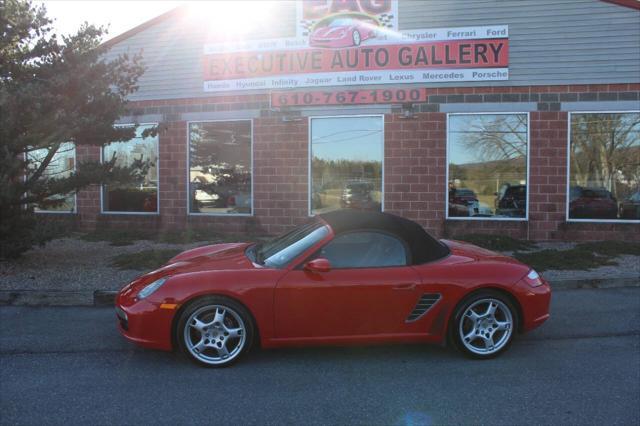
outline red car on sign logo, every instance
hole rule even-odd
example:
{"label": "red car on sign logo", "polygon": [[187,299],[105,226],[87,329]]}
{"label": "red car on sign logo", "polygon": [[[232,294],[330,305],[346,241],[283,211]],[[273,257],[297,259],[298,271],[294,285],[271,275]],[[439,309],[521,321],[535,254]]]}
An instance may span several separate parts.
{"label": "red car on sign logo", "polygon": [[362,14],[342,14],[328,17],[320,21],[314,26],[310,36],[309,43],[311,47],[323,47],[334,48],[359,46],[364,41],[375,37],[379,25],[375,18]]}

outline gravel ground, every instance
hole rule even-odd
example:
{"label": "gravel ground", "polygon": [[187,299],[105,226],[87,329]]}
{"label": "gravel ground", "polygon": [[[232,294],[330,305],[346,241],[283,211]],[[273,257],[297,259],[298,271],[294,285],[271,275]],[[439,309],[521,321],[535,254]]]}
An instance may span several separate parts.
{"label": "gravel ground", "polygon": [[184,250],[206,244],[202,242],[182,245],[156,243],[151,241],[138,241],[131,245],[125,246],[112,246],[107,242],[89,242],[72,238],[65,238],[52,241],[43,247],[32,249],[17,261],[9,262],[0,262],[0,290],[83,290],[88,291],[99,290],[118,290],[134,278],[140,275],[144,271],[122,270],[110,266],[112,257],[125,253],[134,253],[142,250],[175,248]]}
{"label": "gravel ground", "polygon": [[545,278],[552,283],[555,281],[566,280],[581,280],[625,278],[637,278],[640,282],[640,257],[631,255],[624,255],[614,258],[618,265],[614,266],[603,266],[587,271],[555,270],[548,270],[541,273]]}
{"label": "gravel ground", "polygon": [[[626,279],[631,278],[636,278],[640,281],[640,257],[632,255],[622,255],[614,258],[618,265],[614,266],[603,266],[586,271],[578,270],[548,270],[541,273],[549,282],[564,280],[586,280],[605,279],[622,278]],[[540,251],[548,249],[561,251],[573,249],[577,244],[573,242],[536,242],[537,248],[526,252]],[[508,255],[512,255],[512,252],[504,252]]]}
{"label": "gravel ground", "polygon": [[[52,241],[44,247],[31,250],[16,262],[0,262],[0,290],[38,290],[42,291],[61,290],[87,291],[102,290],[117,290],[145,271],[121,270],[110,266],[111,259],[118,254],[135,252],[152,249],[187,249],[207,244],[203,242],[188,244],[165,244],[148,241],[140,241],[128,246],[112,246],[107,242],[88,242],[70,237]],[[640,257],[626,255],[616,258],[619,266],[604,266],[588,271],[545,271],[544,275],[549,281],[618,278],[640,278]],[[572,248],[575,244],[560,242],[538,243],[539,249],[556,249],[563,250]]]}

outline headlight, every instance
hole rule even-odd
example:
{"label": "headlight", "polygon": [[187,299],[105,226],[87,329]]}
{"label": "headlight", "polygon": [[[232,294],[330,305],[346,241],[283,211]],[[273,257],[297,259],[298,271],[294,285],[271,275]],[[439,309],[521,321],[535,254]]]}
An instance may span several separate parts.
{"label": "headlight", "polygon": [[138,293],[137,297],[139,300],[147,297],[157,290],[157,289],[161,287],[167,279],[169,277],[164,277],[154,281],[146,286]]}
{"label": "headlight", "polygon": [[526,274],[525,280],[530,286],[535,287],[542,285],[543,283],[540,276],[535,270],[531,269],[527,275]]}

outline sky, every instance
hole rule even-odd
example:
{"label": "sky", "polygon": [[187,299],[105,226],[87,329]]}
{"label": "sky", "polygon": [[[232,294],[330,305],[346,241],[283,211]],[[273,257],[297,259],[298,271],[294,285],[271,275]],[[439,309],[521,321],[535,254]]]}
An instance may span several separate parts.
{"label": "sky", "polygon": [[47,0],[45,1],[34,1],[34,4],[44,4],[48,12],[48,17],[55,19],[54,27],[59,34],[67,34],[75,32],[85,21],[97,25],[106,25],[110,24],[109,33],[105,36],[105,40],[112,38],[140,24],[180,5],[181,1],[134,1],[114,0],[110,1],[98,0],[84,1],[78,0],[74,1],[66,0]]}

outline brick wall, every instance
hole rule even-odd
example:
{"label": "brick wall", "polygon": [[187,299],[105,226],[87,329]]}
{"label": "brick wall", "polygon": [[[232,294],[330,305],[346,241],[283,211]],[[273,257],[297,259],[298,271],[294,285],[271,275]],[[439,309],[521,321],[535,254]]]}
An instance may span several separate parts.
{"label": "brick wall", "polygon": [[[538,240],[583,240],[616,239],[640,240],[640,224],[580,223],[567,223],[565,219],[566,197],[567,113],[559,111],[561,102],[588,101],[639,101],[640,84],[612,84],[608,85],[537,86],[527,87],[491,87],[430,89],[427,103],[419,105],[413,118],[404,119],[399,110],[385,116],[385,153],[384,190],[385,210],[415,220],[435,235],[453,237],[467,233],[497,233]],[[270,110],[268,95],[250,95],[136,102],[131,104],[130,115],[161,114],[164,118],[159,137],[159,188],[160,206],[159,215],[100,214],[100,191],[96,186],[78,193],[78,217],[82,228],[109,227],[141,227],[164,229],[182,229],[186,227],[208,227],[222,232],[281,233],[308,218],[308,119],[295,112],[284,113]],[[479,221],[445,220],[446,187],[446,113],[438,112],[442,103],[479,103],[483,102],[536,102],[537,110],[530,113],[530,131],[529,222],[487,220]],[[187,123],[180,118],[181,113],[215,111],[239,111],[248,109],[261,110],[261,116],[253,120],[253,149],[254,215],[250,217],[237,217],[187,215]],[[80,147],[77,151],[78,162],[99,158],[99,149],[95,147]]]}
{"label": "brick wall", "polygon": [[417,113],[414,118],[406,119],[400,114],[393,114],[385,116],[385,187],[384,198],[386,211],[407,217],[418,222],[430,232],[442,235],[445,211],[446,179],[446,113]]}

